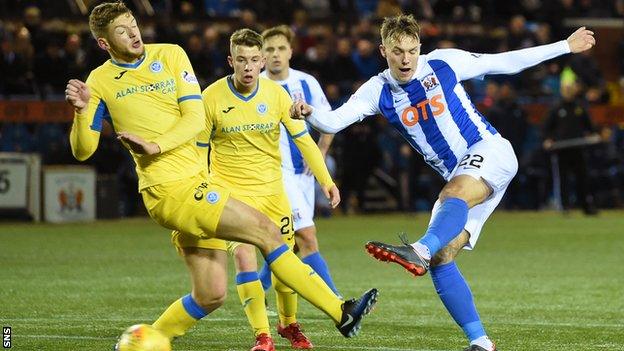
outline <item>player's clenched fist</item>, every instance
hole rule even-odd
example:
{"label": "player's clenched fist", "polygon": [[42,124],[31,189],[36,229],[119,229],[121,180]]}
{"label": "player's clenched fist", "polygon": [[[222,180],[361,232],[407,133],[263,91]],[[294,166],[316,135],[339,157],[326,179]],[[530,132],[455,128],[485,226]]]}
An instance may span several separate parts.
{"label": "player's clenched fist", "polygon": [[78,113],[82,113],[86,110],[90,97],[90,92],[88,86],[83,82],[79,80],[75,79],[70,79],[66,87],[65,94],[65,98],[67,102],[71,104]]}
{"label": "player's clenched fist", "polygon": [[594,36],[594,32],[589,30],[585,27],[581,27],[570,35],[567,39],[568,44],[572,53],[577,53],[588,50],[593,47],[596,43]]}
{"label": "player's clenched fist", "polygon": [[290,114],[291,118],[296,119],[304,119],[312,113],[312,107],[306,103],[302,101],[297,101],[295,102],[294,102],[290,109]]}

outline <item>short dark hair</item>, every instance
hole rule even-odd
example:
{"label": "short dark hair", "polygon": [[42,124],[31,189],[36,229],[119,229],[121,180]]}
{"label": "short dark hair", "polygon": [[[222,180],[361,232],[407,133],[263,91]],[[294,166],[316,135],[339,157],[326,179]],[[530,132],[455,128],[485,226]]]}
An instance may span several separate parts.
{"label": "short dark hair", "polygon": [[106,37],[108,25],[121,15],[126,14],[132,14],[132,12],[125,4],[122,0],[120,0],[113,2],[107,2],[97,5],[91,12],[89,18],[89,27],[94,38]]}

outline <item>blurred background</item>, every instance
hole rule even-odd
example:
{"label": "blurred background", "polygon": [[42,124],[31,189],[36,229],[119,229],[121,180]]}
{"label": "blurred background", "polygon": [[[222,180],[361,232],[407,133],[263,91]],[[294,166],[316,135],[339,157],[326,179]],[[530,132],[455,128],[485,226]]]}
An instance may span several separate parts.
{"label": "blurred background", "polygon": [[[489,76],[484,80],[472,80],[463,83],[478,108],[505,138],[511,140],[521,166],[500,207],[510,210],[581,209],[590,216],[602,208],[622,208],[624,197],[624,0],[533,0],[511,1],[481,0],[284,0],[259,1],[229,0],[126,0],[139,22],[145,43],[162,42],[179,44],[186,50],[202,88],[231,72],[226,62],[229,34],[244,26],[259,31],[278,24],[289,24],[297,35],[291,67],[311,73],[321,82],[331,106],[338,107],[365,81],[387,67],[379,52],[379,27],[383,17],[404,13],[415,14],[421,26],[422,54],[438,48],[457,48],[482,53],[493,53],[540,45],[564,39],[582,24],[596,32],[597,46],[586,53],[554,59],[512,76]],[[87,161],[89,178],[79,179],[85,168],[77,168],[67,141],[73,112],[63,100],[66,82],[71,78],[85,79],[89,72],[109,58],[106,52],[98,48],[88,29],[87,18],[90,9],[102,1],[76,0],[1,0],[0,5],[0,218],[50,219],[60,215],[62,220],[80,219],[79,213],[88,208],[93,218],[113,218],[144,215],[133,162],[107,125],[103,133],[97,153]],[[341,213],[430,211],[443,182],[382,118],[370,118],[337,134],[328,162],[342,191]],[[324,201],[318,201],[318,212],[323,215],[332,214]],[[46,215],[47,201],[54,207]],[[53,173],[70,170],[61,177]]]}

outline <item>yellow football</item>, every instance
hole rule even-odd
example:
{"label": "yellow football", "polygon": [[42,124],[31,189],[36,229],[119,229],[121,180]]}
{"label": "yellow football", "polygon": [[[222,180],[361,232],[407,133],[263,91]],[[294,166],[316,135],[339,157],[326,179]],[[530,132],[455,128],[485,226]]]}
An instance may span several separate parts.
{"label": "yellow football", "polygon": [[122,334],[115,348],[116,351],[171,351],[171,345],[169,339],[159,331],[150,325],[144,324],[138,324],[130,327]]}

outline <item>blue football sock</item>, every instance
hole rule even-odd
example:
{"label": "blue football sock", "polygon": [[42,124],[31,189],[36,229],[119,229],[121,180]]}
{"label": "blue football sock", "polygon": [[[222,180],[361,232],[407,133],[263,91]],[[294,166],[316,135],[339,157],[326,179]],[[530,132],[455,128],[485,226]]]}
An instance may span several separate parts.
{"label": "blue football sock", "polygon": [[259,273],[259,278],[261,282],[263,288],[266,292],[272,285],[272,282],[271,271],[269,267],[265,262],[262,267]]}
{"label": "blue football sock", "polygon": [[337,296],[341,296],[340,295],[331,277],[328,266],[325,261],[321,254],[317,251],[303,258],[302,257],[302,262],[310,266],[323,280]]}
{"label": "blue football sock", "polygon": [[418,242],[426,246],[429,251],[432,258],[439,250],[443,248],[456,237],[460,234],[466,224],[469,209],[467,204],[464,200],[457,198],[447,198],[441,205],[431,223],[424,236]]}
{"label": "blue football sock", "polygon": [[461,274],[455,262],[451,262],[440,266],[435,266],[430,269],[430,273],[437,293],[448,311],[455,321],[463,330],[469,341],[477,339],[486,334],[475,306],[472,294],[464,278]]}
{"label": "blue football sock", "polygon": [[191,294],[186,294],[181,300],[183,306],[187,313],[195,319],[197,320],[201,319],[207,315],[204,309],[192,298]]}

